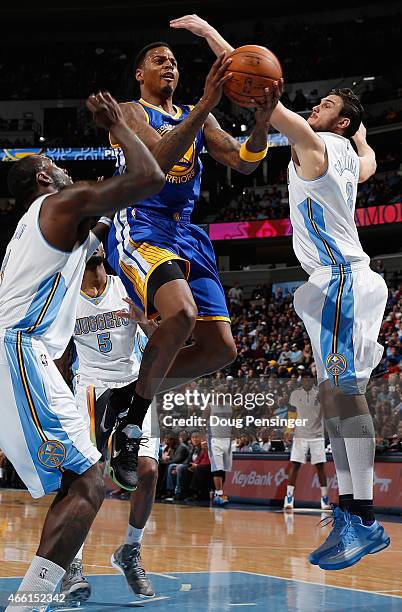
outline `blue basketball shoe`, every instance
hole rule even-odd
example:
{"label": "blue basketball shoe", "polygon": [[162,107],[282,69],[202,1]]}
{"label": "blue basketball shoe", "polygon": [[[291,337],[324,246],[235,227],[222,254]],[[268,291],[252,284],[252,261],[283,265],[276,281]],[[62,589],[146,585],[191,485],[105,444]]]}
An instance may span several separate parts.
{"label": "blue basketball shoe", "polygon": [[326,554],[319,557],[319,568],[327,570],[338,570],[353,566],[363,557],[368,554],[372,554],[380,551],[386,548],[390,543],[390,539],[383,527],[376,520],[371,526],[365,526],[359,516],[352,515],[347,518],[347,526],[341,531],[339,544],[328,550]]}
{"label": "blue basketball shoe", "polygon": [[351,516],[346,512],[342,511],[338,506],[334,505],[332,507],[332,518],[328,517],[322,521],[323,526],[332,520],[332,530],[322,545],[312,552],[309,556],[309,562],[314,565],[319,565],[319,559],[335,546],[339,544],[341,540],[341,535],[347,524],[348,519]]}

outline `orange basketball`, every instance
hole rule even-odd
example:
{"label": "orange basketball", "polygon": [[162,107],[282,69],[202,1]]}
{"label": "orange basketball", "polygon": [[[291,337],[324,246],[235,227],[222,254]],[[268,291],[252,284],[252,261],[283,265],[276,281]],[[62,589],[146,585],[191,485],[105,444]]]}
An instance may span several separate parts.
{"label": "orange basketball", "polygon": [[227,71],[233,74],[231,79],[224,85],[224,92],[229,99],[235,103],[243,107],[253,107],[252,99],[259,101],[264,100],[264,89],[272,86],[272,83],[282,77],[282,69],[278,58],[268,49],[264,47],[256,45],[245,45],[236,49],[228,56],[233,59]]}

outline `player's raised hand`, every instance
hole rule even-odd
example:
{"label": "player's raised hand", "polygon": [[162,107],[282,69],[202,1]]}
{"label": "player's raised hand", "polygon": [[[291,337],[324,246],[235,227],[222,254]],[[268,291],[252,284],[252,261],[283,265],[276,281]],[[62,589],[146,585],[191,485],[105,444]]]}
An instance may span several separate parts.
{"label": "player's raised hand", "polygon": [[272,88],[264,88],[265,97],[263,101],[252,100],[255,105],[255,116],[256,124],[268,124],[270,120],[272,113],[277,105],[283,92],[283,78],[273,82]]}
{"label": "player's raised hand", "polygon": [[202,95],[202,101],[212,110],[219,102],[222,96],[223,89],[223,85],[232,78],[232,73],[228,72],[232,60],[229,56],[228,58],[226,53],[222,53],[214,63],[209,73],[206,78],[203,97]]}
{"label": "player's raised hand", "polygon": [[366,142],[367,130],[363,123],[361,122],[359,127],[357,131],[352,138],[355,142],[361,141],[362,142]]}
{"label": "player's raised hand", "polygon": [[117,101],[113,98],[109,92],[99,92],[97,95],[93,94],[88,97],[86,103],[87,108],[93,115],[96,124],[103,127],[108,130],[109,130],[118,123],[124,123],[124,117]]}
{"label": "player's raised hand", "polygon": [[116,312],[116,315],[122,318],[139,323],[147,320],[144,315],[144,314],[140,308],[136,306],[136,305],[131,298],[123,298],[125,302],[129,305],[129,311],[125,310],[120,310]]}
{"label": "player's raised hand", "polygon": [[201,18],[195,14],[187,15],[170,21],[170,27],[177,29],[185,29],[198,36],[206,38],[214,29],[209,23]]}

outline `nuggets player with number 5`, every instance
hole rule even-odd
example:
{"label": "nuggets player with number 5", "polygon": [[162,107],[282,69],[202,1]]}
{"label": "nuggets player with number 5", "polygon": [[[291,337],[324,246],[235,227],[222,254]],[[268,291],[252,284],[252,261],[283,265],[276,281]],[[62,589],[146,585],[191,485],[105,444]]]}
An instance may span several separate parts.
{"label": "nuggets player with number 5", "polygon": [[[193,107],[186,105],[178,106],[173,103],[173,95],[177,86],[179,73],[174,53],[166,43],[156,42],[142,49],[135,63],[135,77],[140,86],[141,98],[120,106],[130,126],[149,148],[166,174],[165,188],[153,197],[141,200],[116,216],[108,241],[108,261],[121,278],[131,298],[150,317],[160,315],[161,323],[146,347],[133,397],[134,414],[130,414],[117,426],[114,446],[119,449],[119,433],[128,422],[141,426],[140,415],[145,413],[156,391],[162,388],[165,376],[182,382],[215,371],[233,361],[236,354],[224,292],[219,279],[212,245],[206,233],[190,221],[192,210],[199,196],[202,167],[200,155],[204,146],[216,160],[245,174],[251,173],[266,155],[268,121],[276,101],[270,100],[256,112],[255,125],[248,140],[242,146],[221,128],[211,112],[221,98],[223,85],[232,75],[224,73],[231,62],[223,55],[216,61],[206,79],[203,98]],[[126,172],[126,161],[116,141],[111,139],[116,151],[118,173]],[[181,348],[191,336],[193,345]]]}
{"label": "nuggets player with number 5", "polygon": [[[309,281],[297,289],[294,298],[295,310],[303,321],[312,344],[322,405],[338,478],[339,492],[339,507],[335,507],[333,528],[325,543],[310,555],[310,562],[326,570],[342,569],[353,565],[366,555],[381,551],[389,545],[390,539],[375,518],[373,510],[373,476],[375,445],[374,427],[364,394],[372,371],[380,361],[383,349],[377,342],[387,300],[387,288],[382,277],[370,269],[370,261],[360,243],[354,218],[354,213],[358,183],[367,180],[376,170],[375,153],[366,141],[366,131],[361,122],[363,109],[356,95],[349,89],[334,89],[316,105],[307,121],[279,103],[272,112],[271,123],[277,130],[287,136],[291,145],[291,159],[288,170],[290,214],[293,227],[293,244],[296,255],[309,276]],[[230,52],[234,49],[204,20],[194,15],[176,19],[172,26],[185,28],[205,38],[215,53]],[[281,94],[284,85],[280,80],[273,88],[273,96]]]}

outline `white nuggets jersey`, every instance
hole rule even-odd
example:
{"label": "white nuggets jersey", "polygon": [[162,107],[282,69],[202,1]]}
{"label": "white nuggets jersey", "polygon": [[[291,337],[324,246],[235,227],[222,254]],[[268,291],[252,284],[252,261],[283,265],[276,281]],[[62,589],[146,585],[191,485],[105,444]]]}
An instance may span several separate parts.
{"label": "white nuggets jersey", "polygon": [[74,328],[76,305],[87,259],[99,244],[99,240],[92,233],[83,244],[75,246],[72,252],[63,252],[49,245],[42,234],[39,225],[39,213],[47,194],[36,199],[18,223],[16,230],[7,248],[1,271],[0,302],[0,328],[24,333],[41,340],[52,359],[61,357],[71,337]]}
{"label": "white nuggets jersey", "polygon": [[358,235],[354,217],[359,175],[359,159],[348,139],[336,134],[321,131],[318,135],[324,140],[328,158],[328,169],[324,175],[314,180],[304,180],[298,176],[293,161],[290,161],[288,174],[289,190],[290,216],[293,228],[293,245],[295,253],[304,270],[310,275],[317,267],[358,262],[369,263],[369,258],[362,248]]}
{"label": "white nuggets jersey", "polygon": [[77,306],[75,327],[73,335],[77,356],[74,366],[75,380],[81,385],[107,386],[111,383],[127,383],[137,379],[143,350],[147,342],[147,337],[136,323],[117,316],[116,311],[127,310],[127,303],[123,300],[128,296],[123,284],[118,276],[108,276],[106,287],[102,295],[95,298],[91,298],[81,291]]}

